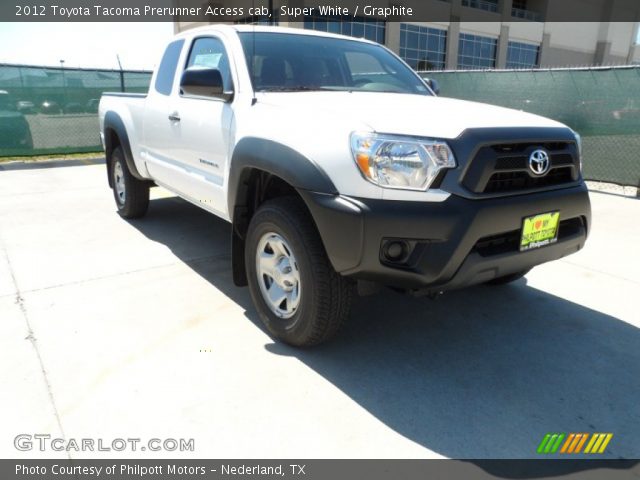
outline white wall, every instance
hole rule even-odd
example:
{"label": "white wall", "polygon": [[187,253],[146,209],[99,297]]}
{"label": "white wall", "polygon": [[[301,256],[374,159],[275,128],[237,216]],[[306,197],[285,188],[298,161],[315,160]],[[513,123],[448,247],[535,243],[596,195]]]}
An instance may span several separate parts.
{"label": "white wall", "polygon": [[541,44],[544,32],[544,24],[537,22],[510,22],[504,24],[510,26],[509,35],[511,41],[521,41],[527,43]]}
{"label": "white wall", "polygon": [[460,32],[492,37],[497,38],[500,34],[501,26],[501,22],[460,22]]}
{"label": "white wall", "polygon": [[548,22],[544,24],[544,33],[550,33],[550,42],[549,46],[553,48],[559,48],[588,53],[594,53],[599,39],[600,22]]}
{"label": "white wall", "polygon": [[615,22],[609,29],[608,41],[611,41],[611,54],[621,56],[627,57],[631,45],[636,42],[634,34],[636,26],[634,22]]}

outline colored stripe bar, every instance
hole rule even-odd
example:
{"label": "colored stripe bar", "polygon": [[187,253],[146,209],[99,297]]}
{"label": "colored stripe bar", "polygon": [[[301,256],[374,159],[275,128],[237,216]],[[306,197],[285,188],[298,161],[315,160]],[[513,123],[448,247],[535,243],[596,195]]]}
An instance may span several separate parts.
{"label": "colored stripe bar", "polygon": [[[602,454],[605,450],[613,437],[613,433],[547,433],[543,438],[537,449],[537,453],[542,454],[553,454],[557,453],[568,454],[577,454],[581,453],[590,454]],[[582,450],[586,443],[586,449]]]}
{"label": "colored stripe bar", "polygon": [[591,451],[592,447],[597,439],[598,435],[599,434],[593,434],[587,445],[587,446],[584,451],[584,453],[591,453]]}
{"label": "colored stripe bar", "polygon": [[555,443],[554,443],[550,453],[556,453],[561,443],[565,436],[565,435],[566,434],[562,433],[560,434],[559,434],[557,439]]}
{"label": "colored stripe bar", "polygon": [[573,441],[568,450],[568,453],[574,453],[574,451],[577,445],[581,439],[581,434],[576,434]]}
{"label": "colored stripe bar", "polygon": [[598,449],[600,448],[601,444],[604,440],[606,436],[606,434],[598,434],[598,437],[596,441],[591,450],[591,453],[597,453]]}
{"label": "colored stripe bar", "polygon": [[538,447],[537,452],[538,453],[544,453],[544,449],[547,443],[551,437],[551,434],[547,433],[549,434],[546,434]]}
{"label": "colored stripe bar", "polygon": [[604,453],[605,450],[613,436],[613,434],[612,433],[608,433],[605,438],[598,452],[600,454]]}
{"label": "colored stripe bar", "polygon": [[558,436],[558,434],[553,434],[547,444],[545,448],[544,453],[546,454],[551,452],[551,449],[555,441]]}
{"label": "colored stripe bar", "polygon": [[589,434],[587,433],[582,433],[581,435],[581,439],[575,449],[574,453],[580,453],[583,446],[589,436]]}
{"label": "colored stripe bar", "polygon": [[573,440],[575,436],[575,434],[574,433],[570,433],[568,437],[563,446],[560,452],[561,453],[566,453],[569,446]]}

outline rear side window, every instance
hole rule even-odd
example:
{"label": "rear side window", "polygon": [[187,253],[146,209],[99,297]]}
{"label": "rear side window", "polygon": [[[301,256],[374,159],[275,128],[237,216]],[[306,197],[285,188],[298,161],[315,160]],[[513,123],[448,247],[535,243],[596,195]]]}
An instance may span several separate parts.
{"label": "rear side window", "polygon": [[172,42],[168,45],[163,56],[160,64],[158,68],[155,83],[155,88],[158,93],[169,96],[172,90],[176,70],[181,51],[184,43],[183,39]]}

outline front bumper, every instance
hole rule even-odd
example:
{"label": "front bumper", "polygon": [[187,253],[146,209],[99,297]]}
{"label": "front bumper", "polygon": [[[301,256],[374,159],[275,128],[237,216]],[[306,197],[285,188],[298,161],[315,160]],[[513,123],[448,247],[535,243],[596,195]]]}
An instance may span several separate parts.
{"label": "front bumper", "polygon": [[[530,268],[577,252],[584,246],[591,223],[590,203],[586,186],[582,184],[575,187],[503,198],[469,199],[454,195],[440,203],[361,199],[300,191],[313,216],[329,257],[336,271],[354,279],[371,281],[398,288],[443,291],[481,283]],[[524,217],[552,211],[560,211],[561,226],[557,243],[525,252],[519,252],[519,234]],[[406,254],[400,261],[390,261],[385,255],[387,244],[394,241],[404,242],[407,247]]]}

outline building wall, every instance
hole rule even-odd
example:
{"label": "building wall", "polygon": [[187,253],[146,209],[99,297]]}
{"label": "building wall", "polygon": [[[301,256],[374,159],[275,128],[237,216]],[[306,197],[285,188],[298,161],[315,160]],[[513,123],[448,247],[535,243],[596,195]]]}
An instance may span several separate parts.
{"label": "building wall", "polygon": [[538,22],[509,22],[504,24],[509,27],[509,36],[510,40],[536,44],[541,44],[543,39],[545,24]]}

